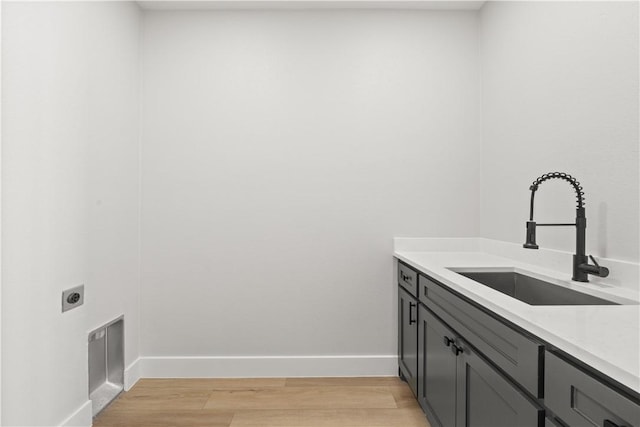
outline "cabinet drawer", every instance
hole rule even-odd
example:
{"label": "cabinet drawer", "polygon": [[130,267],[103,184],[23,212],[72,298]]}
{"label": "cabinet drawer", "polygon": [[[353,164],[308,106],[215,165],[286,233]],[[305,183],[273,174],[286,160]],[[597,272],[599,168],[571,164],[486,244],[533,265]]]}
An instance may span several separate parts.
{"label": "cabinet drawer", "polygon": [[640,405],[632,401],[610,388],[605,384],[580,370],[552,353],[546,352],[545,357],[545,405],[551,410],[563,421],[572,426],[615,427],[640,427]]}
{"label": "cabinet drawer", "polygon": [[417,272],[409,267],[399,262],[398,265],[398,284],[406,290],[412,295],[417,298],[418,296],[418,286]]}
{"label": "cabinet drawer", "polygon": [[427,277],[419,275],[419,288],[420,301],[430,309],[485,356],[522,386],[536,397],[542,397],[541,377],[542,346],[508,326],[458,297],[439,284]]}

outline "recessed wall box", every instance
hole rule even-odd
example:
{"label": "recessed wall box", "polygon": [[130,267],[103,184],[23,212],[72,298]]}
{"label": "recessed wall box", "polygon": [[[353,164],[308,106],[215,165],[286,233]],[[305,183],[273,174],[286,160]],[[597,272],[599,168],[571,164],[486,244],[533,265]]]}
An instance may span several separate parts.
{"label": "recessed wall box", "polygon": [[89,398],[92,402],[92,411],[94,417],[114,400],[124,389],[124,319],[121,317],[100,327],[89,334],[88,340],[89,355],[88,359],[89,371]]}

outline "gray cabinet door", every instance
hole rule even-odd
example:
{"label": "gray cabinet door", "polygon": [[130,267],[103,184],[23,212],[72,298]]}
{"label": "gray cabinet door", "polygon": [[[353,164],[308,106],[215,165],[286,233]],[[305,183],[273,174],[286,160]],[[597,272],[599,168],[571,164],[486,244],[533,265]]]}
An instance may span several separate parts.
{"label": "gray cabinet door", "polygon": [[417,322],[418,310],[417,299],[399,287],[398,304],[398,351],[399,367],[414,394],[417,398],[417,368],[418,364],[417,360],[418,348]]}
{"label": "gray cabinet door", "polygon": [[455,339],[455,334],[421,304],[418,315],[418,399],[421,406],[426,413],[433,427],[455,427],[456,405],[456,379],[457,359],[451,350],[451,345]]}
{"label": "gray cabinet door", "polygon": [[460,340],[455,344],[464,351],[458,356],[457,412],[456,423],[458,427],[543,427],[545,422],[544,415],[544,410],[531,401],[504,377],[476,353],[466,342]]}

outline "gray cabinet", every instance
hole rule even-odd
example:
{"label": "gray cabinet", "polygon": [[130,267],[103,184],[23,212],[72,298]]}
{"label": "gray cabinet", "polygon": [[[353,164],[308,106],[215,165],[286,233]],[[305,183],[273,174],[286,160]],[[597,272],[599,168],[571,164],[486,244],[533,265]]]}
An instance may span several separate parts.
{"label": "gray cabinet", "polygon": [[542,358],[542,345],[510,327],[493,317],[470,304],[426,276],[419,275],[420,301],[434,313],[456,331],[497,366],[510,376],[535,397],[542,397],[542,392],[539,379],[541,374]]}
{"label": "gray cabinet", "polygon": [[545,421],[543,409],[530,399],[514,385],[504,377],[463,340],[457,340],[455,345],[463,352],[458,355],[457,395],[456,427],[542,427]]}
{"label": "gray cabinet", "polygon": [[421,306],[419,312],[419,342],[418,359],[419,391],[418,400],[425,411],[433,427],[540,427],[544,425],[544,410],[529,398],[485,360],[465,341],[425,307]]}
{"label": "gray cabinet", "polygon": [[545,405],[559,417],[562,421],[571,426],[600,427],[640,427],[640,404],[615,391],[605,384],[557,356],[547,351],[545,355]]}
{"label": "gray cabinet", "polygon": [[399,373],[408,383],[415,396],[417,396],[418,388],[418,380],[417,369],[418,363],[417,359],[418,353],[418,340],[417,329],[418,303],[416,298],[400,286],[398,289],[398,351]]}
{"label": "gray cabinet", "polygon": [[640,427],[640,396],[632,391],[621,388],[601,375],[594,374],[591,368],[566,360],[561,352],[547,346],[537,337],[519,328],[469,299],[400,262],[398,266],[399,312],[399,369],[401,376],[405,377],[433,427]]}
{"label": "gray cabinet", "polygon": [[451,350],[455,339],[455,334],[443,323],[429,312],[422,304],[419,309],[418,342],[418,401],[430,420],[432,427],[454,427],[456,414],[456,392],[457,358]]}

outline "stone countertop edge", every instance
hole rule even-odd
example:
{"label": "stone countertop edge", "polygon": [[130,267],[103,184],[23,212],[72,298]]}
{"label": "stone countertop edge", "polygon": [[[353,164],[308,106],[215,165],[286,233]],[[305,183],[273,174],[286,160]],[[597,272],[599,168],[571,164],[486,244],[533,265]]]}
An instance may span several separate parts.
{"label": "stone countertop edge", "polygon": [[[394,256],[400,260],[505,319],[623,385],[640,395],[640,304],[638,293],[622,288],[574,282],[566,279],[566,274],[556,271],[479,251],[481,247],[459,239],[463,244],[460,252],[455,252],[455,245],[449,245],[441,252],[434,249],[433,245],[428,245],[427,251],[418,251],[413,246],[410,251],[394,250]],[[531,306],[456,273],[452,269],[515,270],[593,295],[624,303],[620,305],[592,306]]]}

